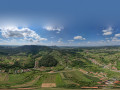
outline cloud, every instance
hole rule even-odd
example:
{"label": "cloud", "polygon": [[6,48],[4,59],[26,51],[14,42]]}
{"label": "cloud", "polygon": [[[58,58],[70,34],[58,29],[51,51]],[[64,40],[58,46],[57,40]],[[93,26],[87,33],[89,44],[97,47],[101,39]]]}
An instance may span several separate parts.
{"label": "cloud", "polygon": [[58,38],[60,39],[56,42],[61,43],[62,42],[62,38]]}
{"label": "cloud", "polygon": [[119,42],[120,40],[120,39],[119,39],[115,37],[114,37],[110,40],[114,42]]}
{"label": "cloud", "polygon": [[87,40],[81,36],[75,36],[74,39],[83,40]]}
{"label": "cloud", "polygon": [[69,42],[73,42],[75,40],[68,40]]}
{"label": "cloud", "polygon": [[116,34],[115,33],[114,37],[111,37],[111,41],[118,42],[120,41],[119,36],[120,38],[120,33]]}
{"label": "cloud", "polygon": [[65,28],[63,26],[53,25],[47,25],[42,28],[46,29],[48,31],[57,31],[57,33],[60,33],[61,30]]}
{"label": "cloud", "polygon": [[60,31],[59,31],[55,33],[60,33]]}
{"label": "cloud", "polygon": [[111,41],[115,42],[119,42],[120,41],[119,37],[120,39],[120,33],[117,34],[116,34],[112,37],[111,38],[110,37]]}
{"label": "cloud", "polygon": [[116,34],[115,33],[115,37],[120,37],[120,33]]}
{"label": "cloud", "polygon": [[88,44],[92,42],[88,41],[87,44],[88,42]]}
{"label": "cloud", "polygon": [[24,38],[24,40],[30,41],[35,42],[33,41],[38,42],[44,40],[48,40],[45,38],[41,38],[35,31],[28,28],[19,28],[16,26],[6,26],[4,27],[0,27],[0,31],[3,37],[6,38]]}
{"label": "cloud", "polygon": [[103,30],[102,29],[103,35],[110,35],[114,32],[111,31],[113,30],[111,26],[110,25],[107,29]]}
{"label": "cloud", "polygon": [[70,43],[74,42],[74,40],[68,40],[69,44]]}

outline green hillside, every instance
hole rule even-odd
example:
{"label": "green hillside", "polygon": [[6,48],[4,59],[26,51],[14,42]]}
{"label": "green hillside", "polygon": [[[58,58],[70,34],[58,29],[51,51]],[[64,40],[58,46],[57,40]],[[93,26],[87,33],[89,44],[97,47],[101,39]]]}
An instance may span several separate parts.
{"label": "green hillside", "polygon": [[61,88],[76,88],[78,89],[86,87],[91,88],[89,87],[105,88],[103,87],[110,88],[118,88],[120,84],[119,82],[120,80],[120,47],[85,47],[87,48],[79,47],[51,47],[44,46],[26,45],[24,46],[0,46],[0,88],[29,88],[36,89],[45,87],[48,88],[52,87]]}

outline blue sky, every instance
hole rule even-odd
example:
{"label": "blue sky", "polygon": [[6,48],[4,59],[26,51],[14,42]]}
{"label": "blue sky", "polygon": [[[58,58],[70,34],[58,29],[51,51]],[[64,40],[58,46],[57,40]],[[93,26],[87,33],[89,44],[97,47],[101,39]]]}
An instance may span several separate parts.
{"label": "blue sky", "polygon": [[120,4],[119,6],[120,0],[0,0],[0,45],[32,45],[30,44],[39,45],[48,45],[69,46],[94,46],[113,45],[120,45]]}

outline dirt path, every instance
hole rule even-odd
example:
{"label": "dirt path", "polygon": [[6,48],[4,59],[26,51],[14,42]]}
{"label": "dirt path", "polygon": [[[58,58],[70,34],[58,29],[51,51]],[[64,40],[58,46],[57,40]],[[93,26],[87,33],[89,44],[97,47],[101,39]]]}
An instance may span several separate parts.
{"label": "dirt path", "polygon": [[4,80],[4,81],[8,81],[9,77],[8,73],[7,75],[6,73]]}
{"label": "dirt path", "polygon": [[8,81],[9,77],[8,74],[4,73],[3,76],[1,73],[0,76],[0,81]]}
{"label": "dirt path", "polygon": [[56,83],[42,83],[41,87],[56,87]]}
{"label": "dirt path", "polygon": [[41,77],[39,76],[38,76],[33,80],[24,84],[12,86],[13,87],[26,87],[31,86]]}

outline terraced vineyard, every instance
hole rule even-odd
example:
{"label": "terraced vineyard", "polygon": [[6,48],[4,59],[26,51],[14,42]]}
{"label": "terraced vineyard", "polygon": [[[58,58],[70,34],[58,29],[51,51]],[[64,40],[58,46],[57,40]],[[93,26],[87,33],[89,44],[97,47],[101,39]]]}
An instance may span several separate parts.
{"label": "terraced vineyard", "polygon": [[89,76],[82,73],[78,71],[72,71],[70,72],[64,72],[63,74],[65,78],[64,81],[68,84],[74,84],[78,86],[93,86],[99,81],[100,81],[98,78]]}
{"label": "terraced vineyard", "polygon": [[32,86],[35,82],[36,84],[36,82],[40,77],[42,75],[39,71],[39,73],[34,71],[30,71],[32,72],[28,72],[19,74],[9,74],[5,73],[4,76],[2,73],[0,76],[2,79],[0,79],[0,88],[7,88],[5,87],[11,88],[9,87],[13,88],[18,87],[23,87]]}
{"label": "terraced vineyard", "polygon": [[[10,88],[17,88],[32,87],[41,87],[42,84],[47,83],[51,83],[58,87],[58,86],[62,86],[63,84],[62,78],[61,77],[59,73],[52,74],[44,73],[46,72],[34,71],[30,71],[32,72],[28,72],[19,74],[15,74],[1,73],[0,76],[0,88],[7,88],[5,87]],[[44,87],[46,87],[45,85]]]}
{"label": "terraced vineyard", "polygon": [[44,81],[44,83],[55,83],[56,78],[56,74],[48,74]]}
{"label": "terraced vineyard", "polygon": [[60,73],[62,72],[58,73],[50,73],[50,74],[45,72],[35,71],[30,71],[32,72],[28,72],[19,74],[11,74],[3,73],[5,74],[0,74],[0,88],[18,88],[31,87],[35,88],[36,87],[66,87],[67,85],[74,84],[79,86],[81,83],[82,81],[82,83],[85,82],[91,82],[95,79],[96,81],[96,82],[100,80],[96,78],[92,78],[87,76],[86,76],[80,72],[78,71],[64,72]]}

